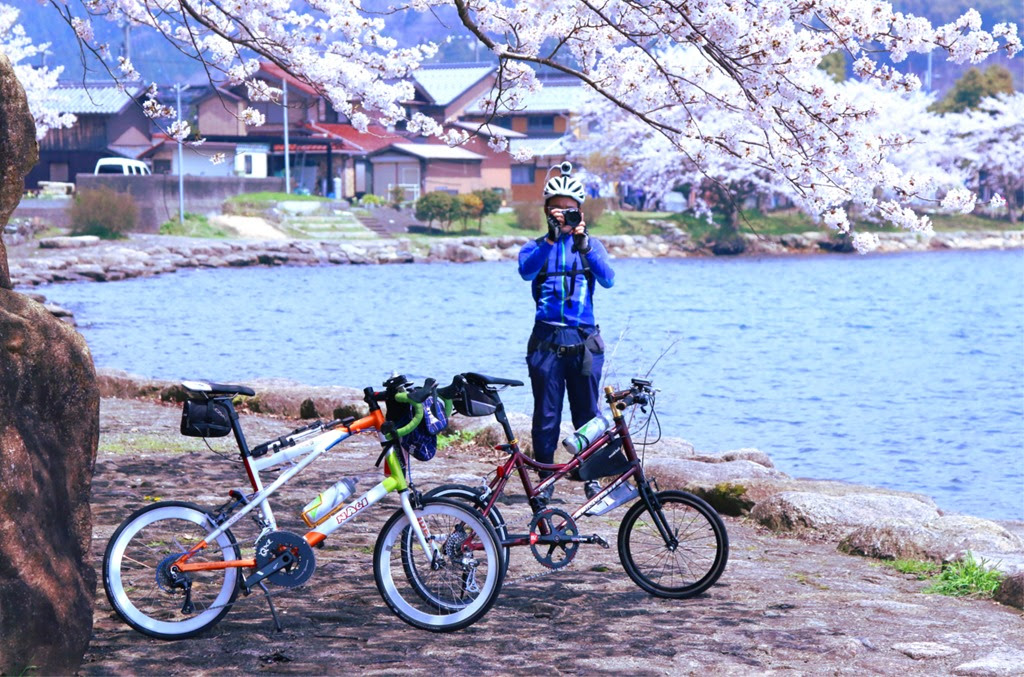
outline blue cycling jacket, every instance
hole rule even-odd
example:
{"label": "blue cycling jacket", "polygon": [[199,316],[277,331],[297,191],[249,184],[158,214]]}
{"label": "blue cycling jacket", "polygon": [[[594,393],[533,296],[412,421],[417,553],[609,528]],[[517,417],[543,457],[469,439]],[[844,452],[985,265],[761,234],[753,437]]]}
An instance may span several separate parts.
{"label": "blue cycling jacket", "polygon": [[571,234],[563,234],[553,246],[543,238],[525,243],[519,254],[519,273],[524,280],[532,281],[533,295],[537,305],[536,320],[571,326],[594,326],[595,322],[593,305],[594,281],[606,288],[613,287],[614,273],[609,263],[607,251],[601,242],[590,236],[591,250],[584,256],[572,251],[573,239]]}

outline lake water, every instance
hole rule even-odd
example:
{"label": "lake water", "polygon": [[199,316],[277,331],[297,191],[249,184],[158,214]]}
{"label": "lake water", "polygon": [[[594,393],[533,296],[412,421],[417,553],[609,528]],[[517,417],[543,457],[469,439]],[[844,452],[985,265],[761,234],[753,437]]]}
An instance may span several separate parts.
{"label": "lake water", "polygon": [[[1000,519],[1024,518],[1024,252],[990,252],[749,259],[617,260],[615,288],[597,290],[597,312],[609,350],[605,383],[623,385],[647,372],[659,388],[658,413],[664,435],[684,437],[706,452],[756,446],[770,454],[781,470],[798,477],[845,480],[930,494],[944,510]],[[253,378],[280,377],[308,384],[378,385],[393,371],[443,381],[462,370],[527,380],[524,353],[534,311],[529,288],[509,263],[198,270],[120,282],[53,285],[39,291],[74,311],[98,365],[163,379],[200,378],[242,383]],[[505,391],[509,409],[530,411],[528,387]]]}

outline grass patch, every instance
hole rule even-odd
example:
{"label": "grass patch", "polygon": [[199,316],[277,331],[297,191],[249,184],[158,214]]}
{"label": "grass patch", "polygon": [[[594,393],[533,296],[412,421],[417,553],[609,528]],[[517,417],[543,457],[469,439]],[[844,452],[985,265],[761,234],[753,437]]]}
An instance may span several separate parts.
{"label": "grass patch", "polygon": [[208,238],[225,238],[230,236],[229,232],[224,229],[211,225],[206,216],[186,212],[184,216],[184,223],[177,220],[168,221],[160,226],[159,233],[163,235],[169,235]]}
{"label": "grass patch", "polygon": [[123,435],[106,435],[101,437],[98,447],[98,453],[103,454],[123,455],[127,454],[163,452],[184,453],[198,450],[195,444],[186,439],[168,436],[150,435],[133,436]]}
{"label": "grass patch", "polygon": [[449,447],[466,445],[472,442],[480,431],[478,430],[458,430],[448,434],[444,433],[437,435],[437,442],[438,450],[443,450]]}
{"label": "grass patch", "polygon": [[934,583],[925,589],[924,593],[937,594],[958,597],[992,597],[999,585],[1004,575],[1000,572],[988,566],[989,562],[983,558],[976,560],[970,551],[964,558],[945,566],[935,579]]}
{"label": "grass patch", "polygon": [[884,562],[885,565],[890,567],[901,573],[915,576],[919,580],[924,580],[932,577],[940,571],[940,566],[933,562],[909,559],[898,559]]}
{"label": "grass patch", "polygon": [[245,204],[266,203],[288,201],[314,201],[325,202],[329,201],[327,198],[311,195],[290,194],[281,192],[257,192],[255,193],[246,193],[229,197],[226,202],[238,204]]}

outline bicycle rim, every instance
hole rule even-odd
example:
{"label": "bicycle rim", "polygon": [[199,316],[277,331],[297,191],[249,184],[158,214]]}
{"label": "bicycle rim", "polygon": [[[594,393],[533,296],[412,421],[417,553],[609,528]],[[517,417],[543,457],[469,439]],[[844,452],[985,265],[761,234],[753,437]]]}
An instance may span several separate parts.
{"label": "bicycle rim", "polygon": [[389,520],[379,536],[374,553],[374,572],[378,589],[391,610],[406,622],[418,628],[441,632],[463,629],[480,619],[493,604],[500,591],[502,579],[501,549],[493,529],[477,512],[456,502],[444,499],[428,499],[417,513],[441,554],[435,567],[422,548],[404,513],[400,509]]}
{"label": "bicycle rim", "polygon": [[[185,574],[190,594],[170,577],[168,563],[204,539],[213,525],[207,513],[197,506],[176,502],[164,502],[143,508],[132,515],[119,527],[108,544],[104,559],[104,585],[110,605],[124,621],[142,633],[162,639],[181,639],[195,635],[218,622],[228,611],[238,592],[238,569],[192,572]],[[211,544],[191,558],[191,562],[237,559],[239,555],[236,543],[228,531]],[[185,609],[187,596],[194,609]]]}
{"label": "bicycle rim", "polygon": [[728,537],[725,527],[717,513],[700,498],[682,491],[665,491],[657,494],[667,527],[679,544],[673,549],[667,544],[644,502],[639,500],[627,513],[620,527],[618,542],[620,558],[627,573],[641,588],[658,597],[685,598],[699,594],[715,583],[724,571],[728,557]]}
{"label": "bicycle rim", "polygon": [[[463,503],[481,513],[486,509],[486,503],[479,498],[481,489],[459,484],[446,484],[431,490],[424,495],[424,499],[439,498],[445,498]],[[486,516],[494,530],[500,543],[507,538],[507,527],[504,519],[498,507],[494,505]],[[503,561],[503,568],[502,577],[504,578],[510,562],[511,549],[504,545],[502,549]]]}

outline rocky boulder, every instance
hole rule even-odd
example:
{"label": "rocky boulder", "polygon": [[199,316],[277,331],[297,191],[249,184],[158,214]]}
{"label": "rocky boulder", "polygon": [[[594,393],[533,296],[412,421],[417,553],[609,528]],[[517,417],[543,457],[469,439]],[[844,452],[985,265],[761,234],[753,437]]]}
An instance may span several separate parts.
{"label": "rocky boulder", "polygon": [[718,512],[729,515],[739,515],[752,509],[757,501],[747,492],[751,483],[770,484],[789,479],[787,474],[762,464],[763,459],[752,460],[741,456],[718,456],[714,457],[700,456],[689,458],[654,458],[647,461],[645,467],[648,476],[656,478],[661,489],[678,488],[694,493],[709,502]]}
{"label": "rocky boulder", "polygon": [[915,559],[947,562],[959,559],[968,551],[990,556],[994,553],[1016,553],[1024,550],[1024,543],[1016,536],[995,522],[974,517],[958,515],[948,515],[921,522],[904,519],[887,520],[859,527],[846,536],[840,543],[839,548],[845,552],[882,559]]}
{"label": "rocky boulder", "polygon": [[1001,603],[1021,609],[1024,609],[1024,571],[1019,571],[1005,577],[1002,581],[994,596],[995,600]]}
{"label": "rocky boulder", "polygon": [[28,107],[26,95],[14,72],[11,62],[4,54],[0,52],[0,289],[12,289],[6,250],[3,240],[3,233],[11,215],[19,203],[24,189],[24,177],[38,161],[38,146],[35,136],[35,124]]}
{"label": "rocky boulder", "polygon": [[863,492],[840,495],[831,495],[806,491],[783,491],[757,503],[750,514],[758,522],[776,531],[791,531],[814,530],[825,536],[842,537],[855,529],[901,518],[914,522],[925,522],[939,518],[939,513],[933,502],[923,497]]}
{"label": "rocky boulder", "polygon": [[42,305],[16,292],[0,289],[0,514],[0,672],[19,675],[30,669],[46,674],[70,674],[77,670],[91,635],[96,580],[92,563],[87,560],[92,528],[89,498],[99,432],[99,395],[90,354],[82,336],[50,314]]}

